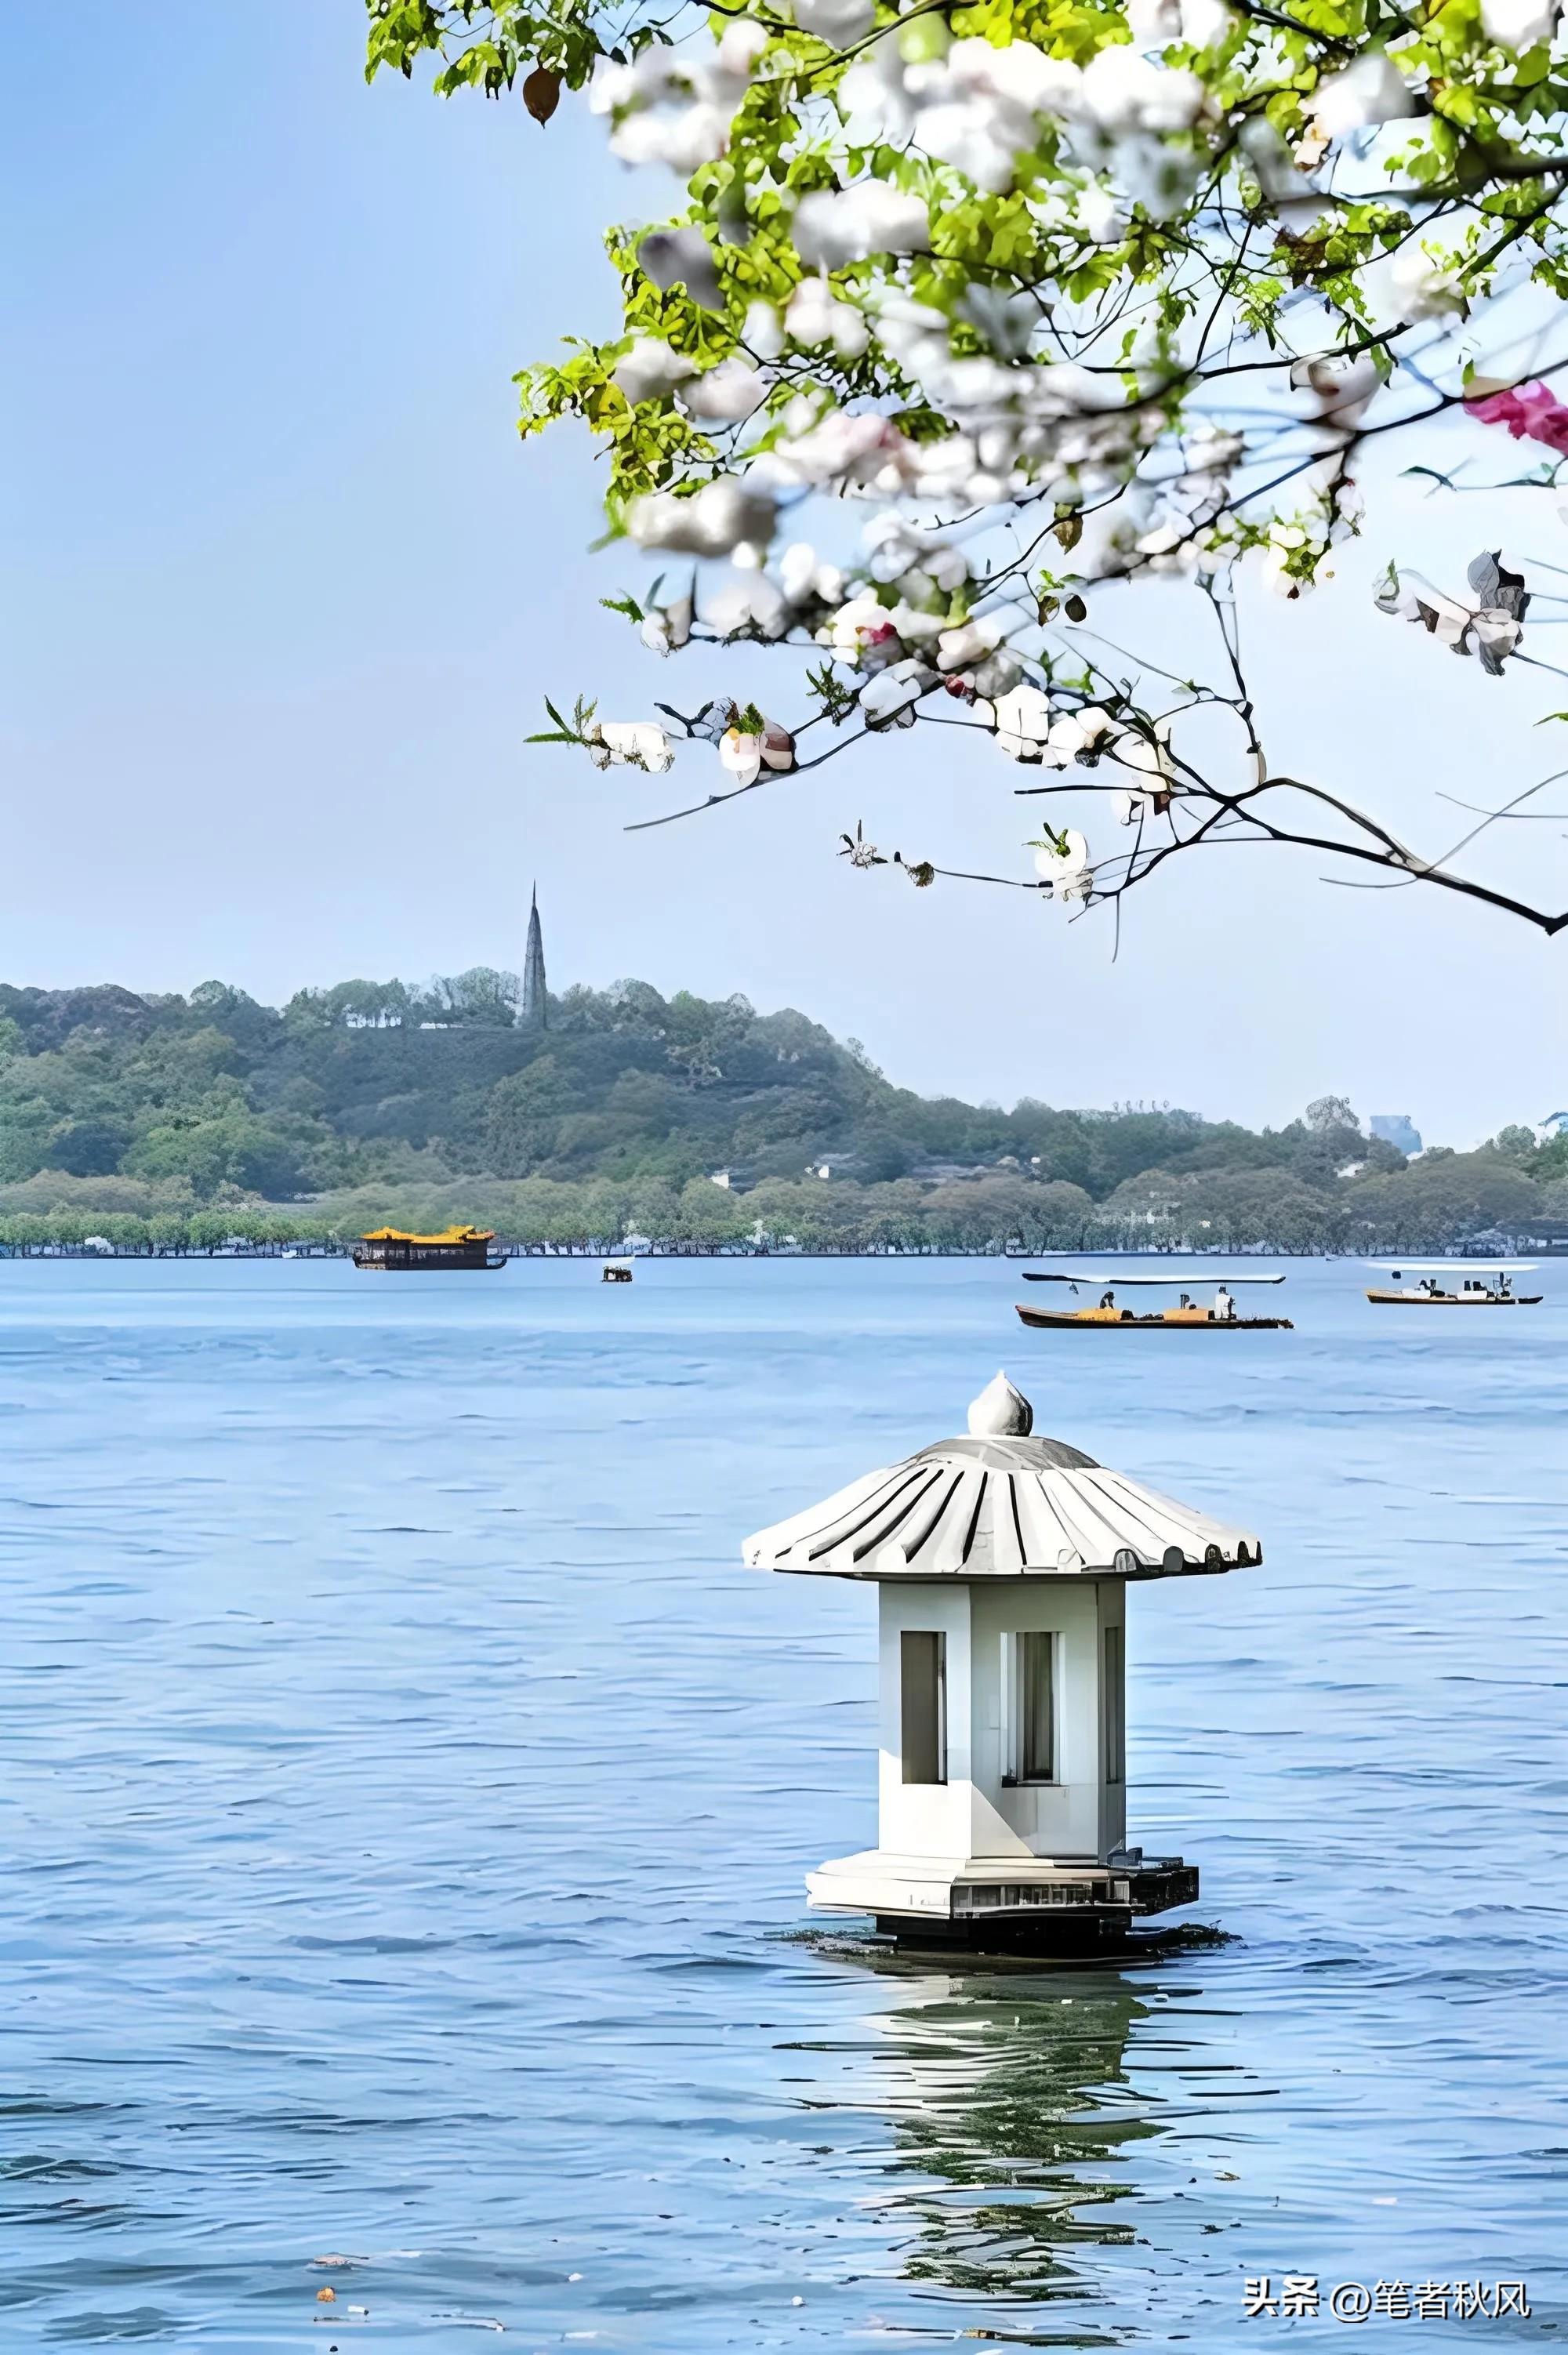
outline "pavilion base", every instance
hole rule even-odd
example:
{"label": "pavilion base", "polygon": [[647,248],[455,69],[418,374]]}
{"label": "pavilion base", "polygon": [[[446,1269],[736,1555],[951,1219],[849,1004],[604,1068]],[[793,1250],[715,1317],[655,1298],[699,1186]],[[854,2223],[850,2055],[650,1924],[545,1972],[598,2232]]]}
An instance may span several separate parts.
{"label": "pavilion base", "polygon": [[1176,1858],[1145,1859],[1136,1849],[1107,1860],[1021,1857],[952,1859],[897,1856],[878,1849],[827,1863],[807,1877],[808,1902],[813,1911],[873,1915],[880,1934],[897,1936],[901,1943],[979,1953],[1078,1953],[1114,1944],[1127,1934],[1134,1921],[1196,1902],[1199,1892],[1199,1870]]}

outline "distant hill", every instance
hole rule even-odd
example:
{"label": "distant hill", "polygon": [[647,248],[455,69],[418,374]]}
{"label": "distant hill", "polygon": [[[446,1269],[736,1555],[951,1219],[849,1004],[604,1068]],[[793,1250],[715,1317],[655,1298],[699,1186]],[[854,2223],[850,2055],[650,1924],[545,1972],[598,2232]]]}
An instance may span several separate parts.
{"label": "distant hill", "polygon": [[638,981],[551,997],[547,1026],[518,1026],[515,978],[483,968],[422,986],[359,981],[301,992],[277,1010],[217,981],[181,996],[141,996],[112,984],[52,991],[0,985],[0,1241],[92,1231],[121,1239],[235,1231],[349,1231],[370,1220],[477,1217],[519,1237],[613,1241],[631,1225],[655,1236],[720,1241],[791,1234],[803,1241],[942,1248],[1166,1242],[1294,1250],[1445,1244],[1478,1231],[1567,1234],[1568,1139],[1538,1149],[1531,1131],[1511,1129],[1481,1154],[1403,1159],[1391,1145],[1368,1137],[1342,1101],[1326,1098],[1284,1129],[1257,1133],[1170,1108],[1075,1112],[1026,1097],[1010,1110],[915,1094],[891,1085],[861,1050],[793,1009],[761,1015],[743,998],[666,997]]}

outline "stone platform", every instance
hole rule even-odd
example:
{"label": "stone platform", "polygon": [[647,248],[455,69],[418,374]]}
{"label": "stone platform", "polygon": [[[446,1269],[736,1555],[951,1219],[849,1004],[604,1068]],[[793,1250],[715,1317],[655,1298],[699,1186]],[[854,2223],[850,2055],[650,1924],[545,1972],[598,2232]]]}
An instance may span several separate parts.
{"label": "stone platform", "polygon": [[814,1911],[874,1915],[880,1932],[919,1944],[944,1944],[969,1950],[1080,1947],[1124,1934],[1134,1921],[1197,1901],[1199,1870],[1176,1858],[1147,1859],[1136,1849],[1106,1860],[1014,1856],[993,1859],[945,1859],[872,1850],[826,1863],[807,1876],[808,1902]]}

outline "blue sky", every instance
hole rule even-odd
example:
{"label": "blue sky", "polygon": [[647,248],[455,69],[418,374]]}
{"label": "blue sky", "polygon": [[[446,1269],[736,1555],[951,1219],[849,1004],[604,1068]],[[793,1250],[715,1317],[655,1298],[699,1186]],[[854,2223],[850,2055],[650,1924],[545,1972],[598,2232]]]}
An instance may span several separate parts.
{"label": "blue sky", "polygon": [[[907,737],[709,819],[633,837],[624,825],[709,785],[688,754],[667,779],[595,774],[579,754],[526,748],[544,693],[598,692],[606,717],[645,716],[656,693],[689,707],[741,675],[709,657],[659,666],[595,600],[639,578],[625,556],[588,554],[598,527],[592,452],[569,435],[520,446],[510,374],[569,331],[610,324],[600,223],[656,207],[570,105],[541,133],[517,104],[442,103],[398,81],[364,86],[357,0],[310,0],[266,12],[179,1],[143,15],[85,0],[69,27],[37,11],[9,29],[5,168],[8,215],[4,750],[8,810],[0,874],[0,976],[53,986],[90,979],[177,989],[216,974],[274,1001],[303,982],[520,962],[530,884],[538,877],[553,981],[620,977],[801,1006],[918,1089],[1080,1104],[1144,1097],[1261,1121],[1331,1088],[1460,1145],[1562,1101],[1567,945],[1429,896],[1326,889],[1317,863],[1253,850],[1184,863],[1127,910],[1117,959],[1104,920],[1072,925],[1031,898],[855,876],[832,856],[842,826],[944,862],[1020,867],[1033,823],[989,748],[958,762],[943,730]],[[1360,791],[1433,847],[1464,823],[1432,791],[1473,796],[1552,766],[1539,682],[1493,684],[1371,611],[1367,586],[1392,552],[1453,578],[1492,524],[1394,483],[1366,543],[1308,607],[1249,611],[1273,760]],[[1499,838],[1490,871],[1524,881],[1563,827]],[[1525,548],[1568,563],[1568,532],[1535,509],[1507,525]],[[1136,616],[1143,642],[1182,643],[1183,616],[1156,590]]]}

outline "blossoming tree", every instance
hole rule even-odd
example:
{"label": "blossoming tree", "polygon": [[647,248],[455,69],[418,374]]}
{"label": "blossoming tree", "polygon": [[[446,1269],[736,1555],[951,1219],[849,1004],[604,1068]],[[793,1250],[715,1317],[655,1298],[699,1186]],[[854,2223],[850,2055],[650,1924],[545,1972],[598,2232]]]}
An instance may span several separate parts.
{"label": "blossoming tree", "polygon": [[[585,0],[370,0],[369,72],[432,61],[437,90],[519,94],[540,123],[580,91],[620,157],[674,175],[669,218],[607,240],[623,290],[623,332],[523,375],[523,431],[575,417],[609,444],[608,521],[657,576],[620,605],[657,652],[755,641],[800,653],[782,719],[725,696],[619,723],[582,699],[542,737],[660,773],[679,755],[703,764],[695,809],[848,751],[865,736],[935,721],[969,731],[1050,814],[1008,883],[1078,905],[1119,899],[1179,853],[1222,841],[1291,844],[1484,901],[1554,933],[1568,915],[1494,888],[1449,857],[1423,857],[1337,787],[1270,768],[1243,663],[1233,591],[1243,563],[1299,599],[1360,522],[1367,449],[1462,407],[1538,457],[1522,479],[1549,487],[1568,448],[1568,412],[1549,387],[1568,356],[1551,333],[1567,284],[1568,61],[1553,0],[738,0],[708,12]],[[1495,677],[1518,666],[1531,590],[1520,567],[1489,551],[1445,588],[1391,565],[1377,603]],[[1112,651],[1093,624],[1095,600],[1138,575],[1181,577],[1211,622],[1211,672],[1184,678]],[[1528,306],[1531,365],[1476,373],[1503,297]],[[945,869],[868,843],[858,826],[842,850],[858,867],[901,865],[920,887]],[[1529,803],[1529,784],[1479,824]]]}

